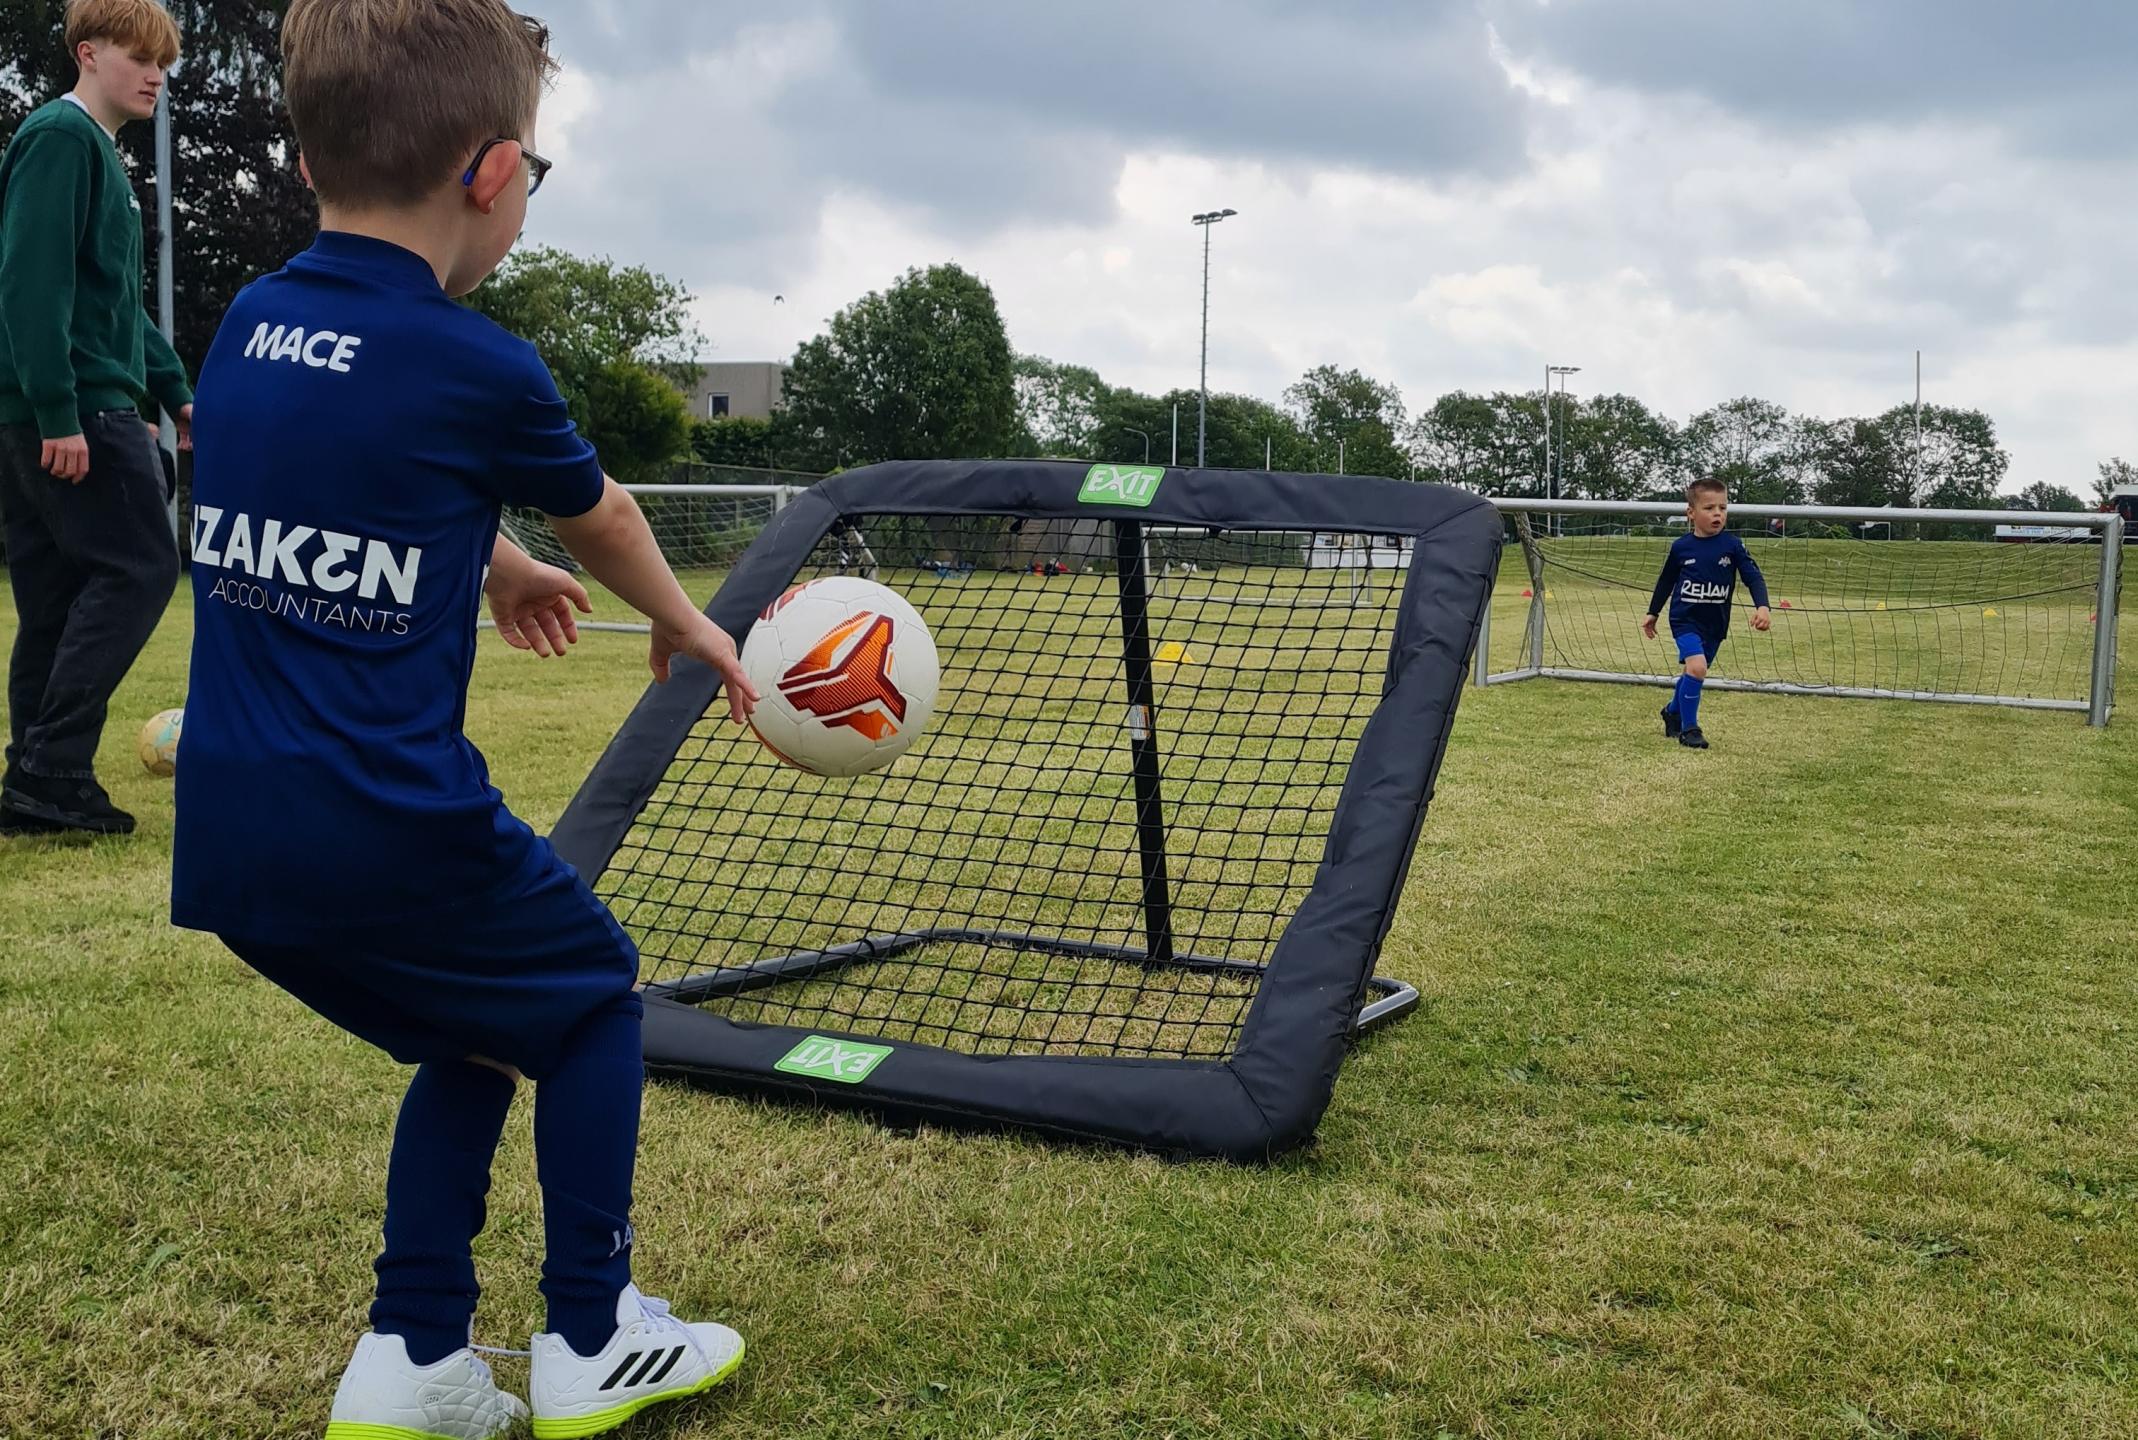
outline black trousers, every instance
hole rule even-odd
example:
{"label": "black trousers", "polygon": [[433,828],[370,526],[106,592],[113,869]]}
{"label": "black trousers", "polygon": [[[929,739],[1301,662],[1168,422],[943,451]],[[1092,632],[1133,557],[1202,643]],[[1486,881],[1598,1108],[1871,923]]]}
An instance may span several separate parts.
{"label": "black trousers", "polygon": [[166,469],[151,432],[136,413],[127,409],[85,417],[90,472],[77,484],[58,479],[40,467],[41,440],[34,425],[0,425],[0,529],[19,625],[12,650],[7,693],[9,716],[8,765],[45,777],[89,777],[106,719],[108,701],[152,634],[174,590],[179,558],[169,524]]}

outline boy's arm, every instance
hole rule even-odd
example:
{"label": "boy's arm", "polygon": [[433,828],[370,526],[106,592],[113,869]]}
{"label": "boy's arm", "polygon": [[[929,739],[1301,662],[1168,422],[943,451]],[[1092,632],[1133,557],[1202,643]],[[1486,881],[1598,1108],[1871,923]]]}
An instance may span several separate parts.
{"label": "boy's arm", "polygon": [[[162,408],[174,417],[181,417],[193,401],[194,397],[182,362],[161,330],[149,317],[144,306],[142,316],[147,381],[150,394]],[[190,429],[190,419],[183,419],[182,429]]]}
{"label": "boy's arm", "polygon": [[1737,544],[1739,572],[1747,585],[1757,609],[1769,608],[1769,595],[1763,574],[1749,550],[1740,539]]}
{"label": "boy's arm", "polygon": [[573,610],[592,613],[586,589],[566,571],[534,560],[501,533],[496,539],[483,587],[498,633],[514,648],[529,650],[542,657],[561,656],[578,638]]}
{"label": "boy's arm", "polygon": [[78,139],[49,130],[33,135],[16,158],[0,214],[0,322],[5,324],[18,382],[32,405],[40,435],[47,442],[81,436],[71,335],[78,250],[89,219],[90,162]]}
{"label": "boy's arm", "polygon": [[1661,616],[1678,572],[1682,565],[1682,554],[1674,541],[1659,574],[1646,614],[1650,622]]}
{"label": "boy's arm", "polygon": [[653,636],[650,664],[657,681],[669,679],[671,657],[680,652],[713,667],[721,676],[734,720],[744,720],[759,697],[742,670],[732,637],[698,611],[673,574],[634,498],[606,475],[601,499],[590,509],[574,517],[550,517],[552,527],[569,552],[598,581],[651,621]]}

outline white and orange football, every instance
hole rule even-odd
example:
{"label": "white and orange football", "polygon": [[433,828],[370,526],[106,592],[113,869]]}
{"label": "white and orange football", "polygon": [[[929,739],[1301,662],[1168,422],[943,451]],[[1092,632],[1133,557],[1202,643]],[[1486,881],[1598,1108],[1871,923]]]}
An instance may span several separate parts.
{"label": "white and orange football", "polygon": [[919,613],[896,592],[871,580],[830,576],[792,588],[766,608],[746,637],[740,660],[761,698],[749,723],[762,743],[787,764],[826,777],[856,777],[887,766],[907,750],[932,716],[939,682],[939,660],[932,638]]}

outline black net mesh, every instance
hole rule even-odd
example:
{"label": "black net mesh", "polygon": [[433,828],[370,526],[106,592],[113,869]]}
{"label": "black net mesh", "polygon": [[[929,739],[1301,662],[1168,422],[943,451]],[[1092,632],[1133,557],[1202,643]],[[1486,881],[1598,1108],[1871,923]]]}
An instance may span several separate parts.
{"label": "black net mesh", "polygon": [[[641,947],[646,981],[734,1019],[924,1043],[966,1052],[1217,1058],[1230,1054],[1276,941],[1313,881],[1348,762],[1381,693],[1407,554],[1389,540],[1276,533],[1142,531],[1110,522],[877,517],[834,530],[795,579],[866,573],[898,590],[927,620],[943,664],[939,705],[928,729],[889,770],[851,780],[823,779],[783,766],[718,707],[692,731],[596,886]],[[1148,713],[1130,701],[1138,680],[1148,685]]]}
{"label": "black net mesh", "polygon": [[[1773,629],[1763,636],[1752,631],[1748,587],[1738,585],[1732,630],[1713,673],[1716,678],[1777,687],[1927,698],[1977,698],[2082,705],[2090,691],[2101,548],[2097,534],[2075,528],[2064,534],[2029,526],[2024,541],[1996,540],[1994,527],[1876,522],[1867,527],[1791,520],[1779,533],[1768,521],[1732,522],[1764,574],[1773,604]],[[1679,666],[1663,624],[1655,641],[1644,639],[1638,628],[1669,546],[1684,524],[1621,524],[1578,515],[1520,514],[1515,529],[1545,603],[1532,609],[1519,664],[1537,655],[1546,669],[1659,678],[1677,674]]]}

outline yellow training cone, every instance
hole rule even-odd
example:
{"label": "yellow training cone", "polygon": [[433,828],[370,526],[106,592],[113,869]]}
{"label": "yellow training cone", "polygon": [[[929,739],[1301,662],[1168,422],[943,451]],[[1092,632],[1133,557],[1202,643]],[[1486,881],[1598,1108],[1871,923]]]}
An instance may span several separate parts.
{"label": "yellow training cone", "polygon": [[1987,618],[1993,618],[1997,617],[1998,612],[1993,608],[1986,607],[1982,614]]}
{"label": "yellow training cone", "polygon": [[1886,602],[1880,601],[1875,604],[1875,609],[1881,611],[1885,610],[1887,607]]}
{"label": "yellow training cone", "polygon": [[1192,664],[1199,663],[1193,655],[1179,642],[1163,642],[1153,658],[1159,663]]}

